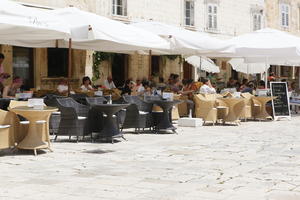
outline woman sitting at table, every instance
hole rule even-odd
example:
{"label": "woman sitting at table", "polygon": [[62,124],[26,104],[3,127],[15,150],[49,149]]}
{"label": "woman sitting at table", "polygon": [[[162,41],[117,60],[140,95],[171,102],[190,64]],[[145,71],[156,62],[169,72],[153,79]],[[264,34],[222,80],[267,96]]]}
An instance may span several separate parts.
{"label": "woman sitting at table", "polygon": [[82,86],[80,87],[81,91],[86,92],[90,91],[94,91],[94,90],[91,84],[92,84],[92,83],[89,77],[88,76],[84,76],[86,77],[83,77],[82,82]]}
{"label": "woman sitting at table", "polygon": [[126,95],[131,95],[131,94],[135,88],[135,84],[134,82],[130,80],[126,80],[125,83],[124,88],[123,86],[121,95],[128,94]]}
{"label": "woman sitting at table", "polygon": [[183,87],[181,91],[177,93],[184,95],[187,95],[191,100],[193,96],[193,93],[197,91],[197,88],[195,84],[194,85],[194,80],[192,79],[187,80],[183,79],[182,81]]}
{"label": "woman sitting at table", "polygon": [[212,86],[210,80],[206,79],[203,80],[204,85],[202,86],[201,87],[199,92],[202,94],[215,94],[216,92],[215,88]]}
{"label": "woman sitting at table", "polygon": [[13,98],[17,95],[16,94],[21,92],[20,89],[23,84],[23,82],[22,78],[18,77],[15,77],[12,82],[13,83],[9,85],[5,87],[4,86],[3,94],[3,98]]}

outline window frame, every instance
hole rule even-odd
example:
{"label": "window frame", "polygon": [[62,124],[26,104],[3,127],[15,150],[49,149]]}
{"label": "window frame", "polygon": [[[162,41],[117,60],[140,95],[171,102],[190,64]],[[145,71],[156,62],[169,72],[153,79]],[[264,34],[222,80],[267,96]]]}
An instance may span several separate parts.
{"label": "window frame", "polygon": [[263,28],[263,14],[260,12],[254,12],[252,15],[252,24],[253,28],[252,26],[253,31],[255,31],[259,30]]}
{"label": "window frame", "polygon": [[280,23],[281,27],[285,28],[289,28],[290,26],[290,14],[291,10],[290,8],[290,4],[285,3],[281,3],[279,8],[280,16]]}
{"label": "window frame", "polygon": [[[218,4],[214,3],[208,3],[207,6],[207,29],[210,30],[214,30],[214,31],[218,30],[218,12],[219,8]],[[210,8],[211,6],[211,10],[210,12]]]}
{"label": "window frame", "polygon": [[[195,27],[195,1],[193,0],[184,0],[184,26],[191,27]],[[187,4],[189,1],[190,5],[188,9],[187,7]],[[189,16],[187,16],[187,8],[189,11]],[[189,20],[189,24],[188,25],[187,20]]]}
{"label": "window frame", "polygon": [[[112,0],[112,15],[115,16],[123,17],[127,17],[127,0]],[[121,12],[122,13],[118,13],[118,8],[120,8]],[[121,3],[119,6],[118,1],[121,1]]]}

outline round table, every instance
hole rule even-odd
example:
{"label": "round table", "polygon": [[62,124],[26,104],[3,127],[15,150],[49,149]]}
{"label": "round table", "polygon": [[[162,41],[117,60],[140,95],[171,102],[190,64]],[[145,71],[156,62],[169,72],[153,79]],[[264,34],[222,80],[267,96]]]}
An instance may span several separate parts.
{"label": "round table", "polygon": [[239,103],[244,102],[244,99],[240,98],[220,98],[220,100],[224,102],[228,107],[228,114],[223,118],[224,122],[237,122],[239,120],[240,116],[239,114],[235,112],[235,106]]}
{"label": "round table", "polygon": [[104,119],[104,126],[102,130],[99,135],[107,139],[111,139],[112,143],[113,143],[115,138],[121,137],[124,139],[125,139],[122,132],[120,132],[117,122],[114,120],[113,115],[120,111],[121,110],[129,106],[129,104],[99,104],[95,105],[91,105],[95,111],[101,112],[107,115]]}
{"label": "round table", "polygon": [[183,101],[177,100],[172,101],[168,100],[151,100],[152,103],[157,105],[163,109],[163,114],[162,118],[159,122],[156,127],[156,131],[160,131],[169,130],[174,131],[172,132],[176,133],[176,127],[173,126],[171,117],[170,116],[170,110],[172,110],[173,106],[174,106],[182,102]]}
{"label": "round table", "polygon": [[259,119],[263,119],[272,118],[272,116],[270,116],[266,109],[266,104],[270,101],[276,98],[276,97],[260,96],[256,97],[253,97],[253,99],[258,101],[261,105],[261,107],[260,112],[255,115],[254,117]]}
{"label": "round table", "polygon": [[[31,107],[23,106],[19,106],[21,107],[16,107],[10,110],[13,112],[24,117],[25,118],[29,121],[29,125],[27,134],[23,140],[17,145],[17,148],[22,149],[26,149],[33,150],[35,155],[37,155],[37,149],[48,149],[52,151],[50,148],[49,131],[49,121],[51,114],[52,113],[58,111],[58,109],[54,107],[49,107],[45,106],[44,108],[40,110],[34,109]],[[45,121],[46,129],[43,128],[42,131],[38,131],[37,122],[40,121]],[[43,137],[44,135],[47,139],[47,143],[43,141]]]}

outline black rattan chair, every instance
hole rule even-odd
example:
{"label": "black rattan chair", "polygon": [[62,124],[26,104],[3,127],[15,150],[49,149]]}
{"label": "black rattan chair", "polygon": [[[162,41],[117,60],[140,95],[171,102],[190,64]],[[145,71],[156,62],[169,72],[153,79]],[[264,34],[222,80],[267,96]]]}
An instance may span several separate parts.
{"label": "black rattan chair", "polygon": [[[59,111],[52,113],[52,114],[49,121],[49,130],[50,134],[55,135],[59,134],[58,133],[59,126],[61,118],[61,112]],[[66,98],[65,96],[61,96],[53,94],[46,94],[45,97],[44,101],[47,106],[55,107],[59,108],[59,107],[58,103],[56,99],[61,98]]]}
{"label": "black rattan chair", "polygon": [[147,128],[151,129],[153,125],[151,111],[152,113],[152,105],[151,103],[147,103],[140,99],[139,97],[135,96],[124,95],[123,98],[126,102],[130,104],[130,106],[126,108],[126,116],[123,124],[122,125],[122,129],[134,128],[136,133],[140,133],[141,129],[143,129]]}
{"label": "black rattan chair", "polygon": [[87,97],[85,98],[88,106],[90,106],[89,119],[88,123],[90,128],[90,131],[96,133],[100,133],[103,128],[104,124],[103,123],[103,114],[98,112],[94,109],[91,107],[94,105],[102,104],[106,104],[108,102],[106,98],[102,97]]}
{"label": "black rattan chair", "polygon": [[58,132],[56,136],[63,135],[69,136],[70,140],[72,135],[77,137],[77,143],[79,140],[79,136],[83,136],[83,137],[89,134],[91,134],[91,130],[88,126],[88,120],[89,110],[90,110],[89,106],[83,105],[75,101],[74,99],[70,98],[59,98],[61,99],[56,99],[58,104],[59,109],[61,113],[61,119]]}

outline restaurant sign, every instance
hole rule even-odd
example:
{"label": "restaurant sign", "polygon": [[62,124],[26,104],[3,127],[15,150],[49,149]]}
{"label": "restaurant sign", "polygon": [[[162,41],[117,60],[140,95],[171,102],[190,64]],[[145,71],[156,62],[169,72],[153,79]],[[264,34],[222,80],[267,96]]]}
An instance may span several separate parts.
{"label": "restaurant sign", "polygon": [[272,99],[272,104],[273,110],[274,120],[278,120],[282,118],[284,118],[291,119],[291,115],[289,98],[287,84],[286,82],[270,82],[271,92],[272,97],[274,97],[273,101]]}

